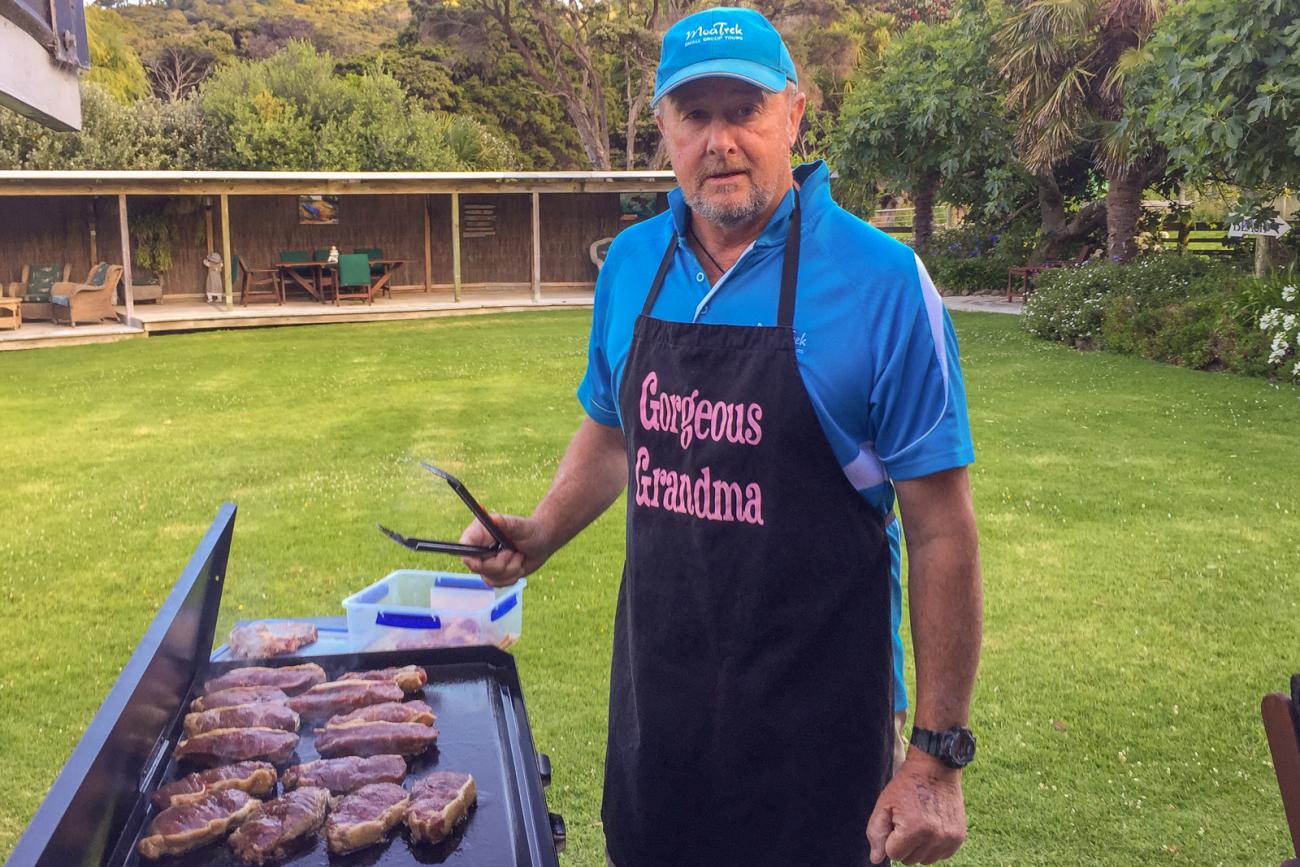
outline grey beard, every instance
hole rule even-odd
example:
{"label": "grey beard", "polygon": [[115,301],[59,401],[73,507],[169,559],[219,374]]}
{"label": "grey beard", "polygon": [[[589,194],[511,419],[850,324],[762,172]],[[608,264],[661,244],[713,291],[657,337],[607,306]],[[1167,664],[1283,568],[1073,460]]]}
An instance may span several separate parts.
{"label": "grey beard", "polygon": [[766,208],[773,198],[770,192],[751,185],[751,192],[748,200],[738,205],[726,206],[718,206],[706,200],[702,193],[697,192],[686,200],[688,205],[696,215],[713,224],[728,227],[742,225],[754,221]]}

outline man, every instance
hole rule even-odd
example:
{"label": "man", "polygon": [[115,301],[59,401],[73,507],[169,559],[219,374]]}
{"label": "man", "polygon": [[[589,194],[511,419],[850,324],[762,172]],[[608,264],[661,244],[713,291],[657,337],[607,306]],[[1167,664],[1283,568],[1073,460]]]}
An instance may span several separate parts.
{"label": "man", "polygon": [[[620,867],[680,865],[856,865],[874,862],[930,863],[953,854],[966,834],[960,769],[974,753],[966,723],[980,640],[981,596],[976,533],[965,466],[973,460],[955,339],[944,308],[914,253],[834,205],[825,164],[789,168],[805,104],[789,54],[777,31],[756,11],[719,8],[688,16],[666,32],[654,97],[655,112],[678,182],[667,213],[623,231],[613,243],[598,281],[587,372],[578,394],[587,414],[566,451],[551,489],[529,518],[501,518],[515,549],[465,563],[499,586],[531,572],[607,508],[629,484],[626,561],[616,614],[603,816],[609,860]],[[893,661],[890,578],[899,536],[892,520],[895,492],[909,549],[911,615],[918,684],[912,747],[892,780]],[[488,541],[477,522],[461,537],[468,542]]]}

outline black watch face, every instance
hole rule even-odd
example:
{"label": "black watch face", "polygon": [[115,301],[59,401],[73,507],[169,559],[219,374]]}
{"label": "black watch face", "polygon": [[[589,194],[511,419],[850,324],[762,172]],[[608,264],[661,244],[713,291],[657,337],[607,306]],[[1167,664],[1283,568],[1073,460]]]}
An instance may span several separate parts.
{"label": "black watch face", "polygon": [[954,732],[950,747],[952,760],[959,768],[968,764],[974,759],[976,748],[976,742],[972,733],[966,729],[959,729]]}

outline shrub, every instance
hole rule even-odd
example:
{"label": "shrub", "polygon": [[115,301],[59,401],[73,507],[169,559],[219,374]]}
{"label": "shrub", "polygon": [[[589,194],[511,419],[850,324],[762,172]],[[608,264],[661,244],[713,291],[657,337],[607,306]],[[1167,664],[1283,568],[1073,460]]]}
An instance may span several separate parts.
{"label": "shrub", "polygon": [[1300,344],[1300,293],[1284,280],[1262,281],[1196,256],[1152,255],[1128,264],[1104,263],[1052,270],[1040,276],[1038,289],[1026,303],[1021,325],[1036,336],[1090,348],[1097,347],[1202,370],[1223,370],[1250,375],[1280,375],[1287,378],[1300,378],[1297,348]]}
{"label": "shrub", "polygon": [[934,234],[924,260],[938,288],[949,294],[968,294],[1000,289],[1006,285],[1008,269],[1026,262],[1034,248],[1036,226],[1028,220],[1000,228],[972,222]]}

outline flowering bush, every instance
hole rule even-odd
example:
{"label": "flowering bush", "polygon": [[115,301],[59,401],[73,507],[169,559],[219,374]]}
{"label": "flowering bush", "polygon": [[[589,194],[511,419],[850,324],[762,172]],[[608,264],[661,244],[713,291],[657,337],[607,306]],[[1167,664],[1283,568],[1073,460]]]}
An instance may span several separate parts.
{"label": "flowering bush", "polygon": [[1297,302],[1298,292],[1294,283],[1280,288],[1279,296],[1283,306],[1268,307],[1259,318],[1258,326],[1269,338],[1269,349],[1268,364],[1290,379],[1300,379],[1300,306]]}
{"label": "flowering bush", "polygon": [[1294,285],[1258,280],[1220,263],[1189,255],[1151,255],[1128,264],[1100,263],[1053,270],[1040,276],[1038,290],[1027,300],[1021,325],[1035,335],[1085,348],[1100,348],[1204,370],[1225,370],[1252,375],[1278,375],[1300,379],[1300,292]]}

